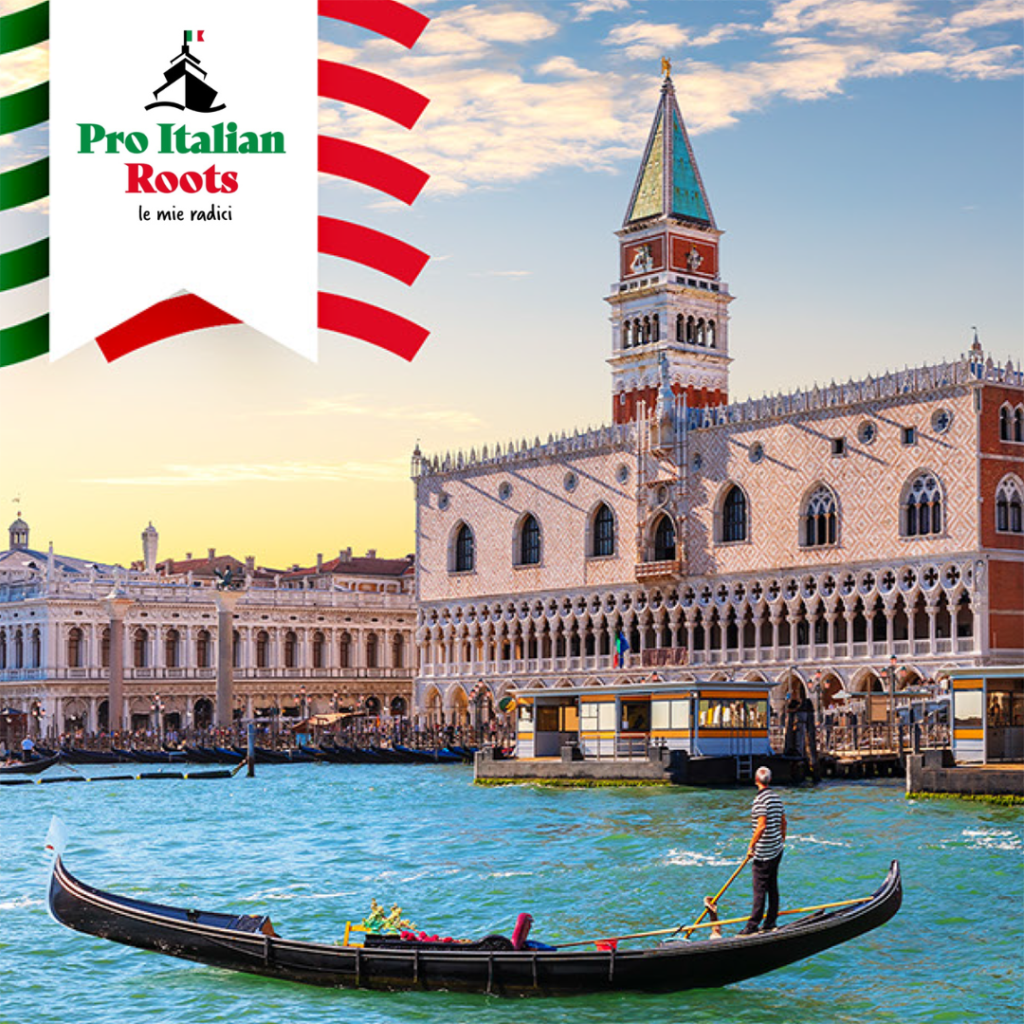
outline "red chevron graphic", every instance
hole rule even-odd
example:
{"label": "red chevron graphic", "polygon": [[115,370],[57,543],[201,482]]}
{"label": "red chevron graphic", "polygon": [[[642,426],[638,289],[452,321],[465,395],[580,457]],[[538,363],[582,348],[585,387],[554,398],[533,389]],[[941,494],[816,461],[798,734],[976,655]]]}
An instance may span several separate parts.
{"label": "red chevron graphic", "polygon": [[384,273],[408,285],[412,285],[430,258],[427,254],[404,242],[370,228],[344,221],[320,216],[318,223],[318,252],[350,260]]}
{"label": "red chevron graphic", "polygon": [[415,200],[429,178],[427,174],[410,164],[374,149],[354,142],[321,135],[318,139],[318,167],[321,172],[350,179],[368,185],[409,204]]}
{"label": "red chevron graphic", "polygon": [[382,115],[407,128],[412,128],[429,102],[428,98],[417,92],[380,75],[352,66],[320,60],[318,64],[318,91],[320,96],[334,100],[355,105]]}
{"label": "red chevron graphic", "polygon": [[400,356],[411,362],[430,333],[419,325],[379,307],[354,299],[330,293],[320,292],[318,296],[318,320],[319,328],[359,338]]}
{"label": "red chevron graphic", "polygon": [[172,336],[211,327],[240,323],[241,321],[194,294],[187,294],[158,302],[96,338],[104,357],[110,362],[148,345]]}
{"label": "red chevron graphic", "polygon": [[319,0],[318,15],[347,22],[362,27],[391,39],[408,48],[414,45],[430,20],[424,15],[394,0]]}

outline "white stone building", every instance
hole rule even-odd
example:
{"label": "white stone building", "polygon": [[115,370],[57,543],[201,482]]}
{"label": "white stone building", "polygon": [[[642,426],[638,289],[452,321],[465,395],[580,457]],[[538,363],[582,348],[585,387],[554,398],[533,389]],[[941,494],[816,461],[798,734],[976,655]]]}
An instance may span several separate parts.
{"label": "white stone building", "polygon": [[[151,524],[143,534],[144,560],[132,570],[39,551],[30,547],[28,526],[19,516],[10,529],[10,548],[0,555],[0,708],[28,712],[38,733],[106,730],[111,719],[108,703],[112,628],[122,631],[123,669],[123,723],[133,729],[154,727],[158,713],[166,729],[202,727],[216,721],[218,630],[216,571],[238,566],[243,585],[233,611],[232,649],[233,705],[227,718],[321,713],[357,708],[374,713],[408,714],[414,666],[413,560],[353,556],[350,548],[328,562],[319,556],[316,566],[274,572],[210,551],[207,559],[157,562],[157,534]],[[112,616],[111,595],[120,603]]]}

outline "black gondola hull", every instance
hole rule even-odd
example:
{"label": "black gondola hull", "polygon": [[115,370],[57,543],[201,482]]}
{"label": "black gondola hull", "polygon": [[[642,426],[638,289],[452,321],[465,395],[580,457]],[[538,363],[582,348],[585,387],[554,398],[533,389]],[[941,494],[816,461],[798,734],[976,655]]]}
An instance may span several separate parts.
{"label": "black gondola hull", "polygon": [[54,919],[73,929],[105,939],[218,967],[318,986],[396,990],[442,990],[512,996],[553,996],[625,990],[671,991],[722,986],[772,971],[847,941],[884,924],[900,909],[902,890],[898,865],[894,861],[885,882],[870,900],[842,910],[796,921],[769,933],[719,939],[667,943],[655,948],[611,951],[571,950],[535,951],[417,948],[415,944],[395,948],[359,947],[300,942],[245,929],[253,920],[226,914],[191,911],[119,897],[85,885],[74,878],[56,858],[48,897]]}

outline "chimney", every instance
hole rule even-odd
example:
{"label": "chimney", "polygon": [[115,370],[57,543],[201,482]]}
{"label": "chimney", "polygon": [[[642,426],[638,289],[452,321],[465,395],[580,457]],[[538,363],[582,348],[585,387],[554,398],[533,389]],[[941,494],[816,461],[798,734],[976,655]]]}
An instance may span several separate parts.
{"label": "chimney", "polygon": [[255,560],[254,556],[246,556],[245,563],[245,567],[248,572],[254,572],[255,568]]}
{"label": "chimney", "polygon": [[208,560],[212,562],[216,556],[216,552],[215,548],[208,548]]}
{"label": "chimney", "polygon": [[343,563],[350,562],[352,558],[352,551],[351,547],[339,550],[339,561]]}
{"label": "chimney", "polygon": [[322,553],[317,553],[316,560],[316,568],[318,573],[322,572],[323,562],[323,557]]}
{"label": "chimney", "polygon": [[189,551],[187,553],[186,551],[185,559],[189,561],[193,559],[193,552]]}
{"label": "chimney", "polygon": [[368,549],[365,557],[369,559],[376,559],[377,555],[376,549]]}

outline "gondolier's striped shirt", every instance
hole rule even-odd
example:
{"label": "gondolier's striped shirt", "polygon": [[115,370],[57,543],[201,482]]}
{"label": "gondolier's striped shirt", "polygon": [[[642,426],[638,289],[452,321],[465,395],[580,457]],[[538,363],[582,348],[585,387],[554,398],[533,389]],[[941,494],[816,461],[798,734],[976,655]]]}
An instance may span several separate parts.
{"label": "gondolier's striped shirt", "polygon": [[781,798],[772,790],[767,788],[760,791],[752,803],[751,812],[752,828],[756,828],[759,817],[766,817],[766,828],[755,848],[755,860],[770,860],[783,852],[784,844],[782,833],[782,822],[784,810]]}

